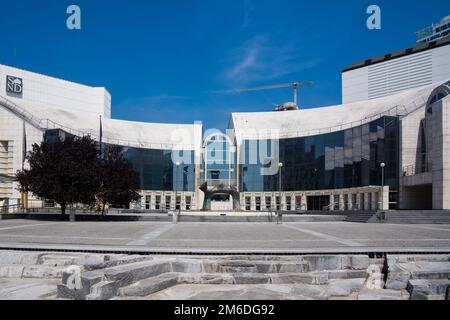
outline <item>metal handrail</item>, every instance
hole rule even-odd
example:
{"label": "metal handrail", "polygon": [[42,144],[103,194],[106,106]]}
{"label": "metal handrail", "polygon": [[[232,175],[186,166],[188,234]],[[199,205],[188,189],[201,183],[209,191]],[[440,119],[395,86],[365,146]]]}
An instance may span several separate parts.
{"label": "metal handrail", "polygon": [[[318,135],[340,131],[363,125],[371,122],[380,118],[384,116],[393,116],[404,117],[425,106],[427,102],[423,97],[418,98],[406,105],[396,105],[389,109],[363,118],[355,121],[334,126],[315,129],[311,129],[302,131],[287,131],[279,133],[279,138],[286,138],[294,136],[309,136]],[[273,138],[269,132],[267,135],[255,133],[258,139],[271,139]],[[238,133],[236,135],[248,139],[252,138],[252,134]],[[413,106],[412,109],[408,110],[407,106]]]}
{"label": "metal handrail", "polygon": [[[52,120],[37,118],[32,114],[5,97],[0,96],[0,104],[8,109],[40,130],[44,131],[51,129],[61,129],[70,134],[80,137],[89,136],[98,141],[100,140],[100,136],[92,130],[88,132],[75,129],[60,124]],[[103,136],[101,141],[108,144],[115,144],[130,147],[153,149],[187,150],[192,150],[196,147],[192,144],[174,144],[169,143],[165,144],[148,142],[137,141],[114,138]]]}
{"label": "metal handrail", "polygon": [[[6,214],[10,213],[10,209],[19,209],[23,212],[22,206],[19,204],[15,204],[13,205],[4,205],[0,206],[0,214]],[[13,210],[13,213],[15,213],[19,211],[20,210]]]}
{"label": "metal handrail", "polygon": [[418,167],[414,164],[403,167],[403,176],[407,177],[410,176],[423,173],[430,172],[431,167],[430,163],[427,162]]}

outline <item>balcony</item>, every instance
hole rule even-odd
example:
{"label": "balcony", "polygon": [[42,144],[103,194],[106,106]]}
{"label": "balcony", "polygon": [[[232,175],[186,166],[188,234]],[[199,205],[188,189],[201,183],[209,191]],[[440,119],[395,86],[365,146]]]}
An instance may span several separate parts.
{"label": "balcony", "polygon": [[407,177],[428,172],[430,172],[431,166],[432,165],[428,163],[424,163],[419,166],[413,165],[405,166],[403,169],[403,176],[406,177]]}

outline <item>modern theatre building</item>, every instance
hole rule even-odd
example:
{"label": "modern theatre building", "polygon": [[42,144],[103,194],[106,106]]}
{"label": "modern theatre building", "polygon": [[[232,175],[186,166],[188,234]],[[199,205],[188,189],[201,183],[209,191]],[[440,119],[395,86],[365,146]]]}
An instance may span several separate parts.
{"label": "modern theatre building", "polygon": [[[311,210],[450,209],[450,81],[450,73],[432,83],[416,81],[417,85],[373,98],[371,93],[365,100],[348,98],[355,101],[341,105],[311,109],[272,112],[232,113],[226,133],[203,130],[201,123],[187,124],[167,124],[124,121],[111,118],[111,96],[105,88],[95,88],[0,64],[0,206],[20,205],[20,195],[14,177],[16,171],[28,166],[24,157],[34,143],[39,143],[43,139],[66,134],[89,135],[99,141],[100,115],[102,124],[103,143],[120,145],[140,177],[142,199],[129,206],[142,210],[167,210],[177,208],[184,210],[231,210],[254,211],[274,210],[295,211]],[[381,59],[360,66],[365,68],[392,61],[392,56]],[[34,199],[28,206],[46,206],[52,199]],[[440,52],[449,48],[448,41],[439,47]],[[345,92],[351,94],[351,86],[344,82]],[[450,63],[449,53],[442,60]],[[408,57],[407,53],[396,58]]]}

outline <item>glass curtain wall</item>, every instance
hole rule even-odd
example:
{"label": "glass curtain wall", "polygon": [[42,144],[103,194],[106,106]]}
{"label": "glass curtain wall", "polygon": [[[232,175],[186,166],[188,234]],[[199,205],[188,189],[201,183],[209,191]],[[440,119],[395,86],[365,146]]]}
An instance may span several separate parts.
{"label": "glass curtain wall", "polygon": [[142,149],[136,148],[124,148],[125,157],[131,162],[134,170],[139,174],[142,190],[173,191],[194,191],[195,187],[195,178],[194,151],[183,151],[185,155],[188,153],[191,159],[190,164],[185,164],[181,163],[178,169],[172,161],[171,157],[172,151],[168,150]]}
{"label": "glass curtain wall", "polygon": [[[129,147],[123,147],[124,157],[130,161],[134,170],[139,174],[142,190],[169,191],[174,191],[177,183],[176,191],[194,191],[195,187],[195,178],[194,151],[179,151],[180,159],[185,157],[190,159],[189,164],[181,163],[178,169],[171,159],[172,150],[167,150],[145,149]],[[72,135],[60,129],[45,130],[44,139],[47,141],[52,142]]]}
{"label": "glass curtain wall", "polygon": [[[279,159],[283,163],[282,176],[282,191],[299,191],[337,189],[359,187],[372,185],[377,186],[381,185],[381,173],[380,164],[383,160],[386,164],[385,173],[385,185],[389,185],[391,190],[398,190],[398,162],[399,134],[398,117],[383,117],[370,123],[342,131],[315,136],[283,139],[279,143]],[[260,171],[263,165],[258,159],[258,164],[251,164],[248,156],[252,150],[260,151],[261,146],[270,153],[270,140],[260,144],[256,141],[246,140],[243,144],[245,158],[240,171],[240,189],[244,192],[273,192],[278,191],[278,175],[270,176],[261,176]]]}

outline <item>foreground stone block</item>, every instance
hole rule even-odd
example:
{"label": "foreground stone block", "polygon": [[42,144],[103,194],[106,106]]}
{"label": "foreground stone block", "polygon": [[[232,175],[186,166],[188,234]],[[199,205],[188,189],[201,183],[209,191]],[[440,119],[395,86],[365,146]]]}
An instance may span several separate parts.
{"label": "foreground stone block", "polygon": [[179,275],[178,279],[179,283],[194,284],[234,284],[234,277],[230,274],[179,274]]}
{"label": "foreground stone block", "polygon": [[159,276],[143,280],[126,287],[119,289],[118,294],[121,296],[138,296],[143,297],[176,285],[178,284],[178,274],[174,273],[167,273]]}
{"label": "foreground stone block", "polygon": [[315,273],[295,274],[277,274],[271,275],[271,284],[299,284],[320,285],[324,285],[328,283],[328,273],[322,272]]}
{"label": "foreground stone block", "polygon": [[22,278],[23,270],[24,270],[24,266],[20,265],[0,265],[0,278]]}
{"label": "foreground stone block", "polygon": [[233,276],[235,284],[266,284],[270,283],[270,278],[268,275],[264,274],[233,274]]}
{"label": "foreground stone block", "polygon": [[88,255],[83,257],[82,261],[79,263],[87,270],[94,270],[98,269],[103,268],[106,266],[106,257],[103,255]]}
{"label": "foreground stone block", "polygon": [[362,278],[358,279],[352,279],[338,280],[334,280],[330,281],[329,287],[327,291],[327,293],[331,296],[348,296],[355,292],[357,292],[361,291],[364,285],[366,279],[365,278]]}
{"label": "foreground stone block", "polygon": [[109,281],[103,281],[96,284],[91,287],[91,293],[87,295],[86,296],[86,300],[107,300],[112,298],[116,296],[119,288],[119,286],[117,282]]}
{"label": "foreground stone block", "polygon": [[378,290],[362,290],[358,295],[358,300],[408,300],[409,296],[403,292],[398,290],[392,290],[380,289]]}
{"label": "foreground stone block", "polygon": [[195,259],[190,260],[186,259],[187,260],[178,260],[170,262],[171,266],[171,270],[174,272],[191,273],[201,273],[203,270],[203,264],[201,260],[193,260]]}
{"label": "foreground stone block", "polygon": [[219,272],[226,273],[257,273],[257,268],[255,264],[255,263],[247,261],[237,260],[239,261],[221,261],[219,264]]}
{"label": "foreground stone block", "polygon": [[278,272],[281,273],[304,273],[309,271],[309,263],[306,261],[301,261],[297,262],[287,263],[282,263],[278,264]]}
{"label": "foreground stone block", "polygon": [[447,297],[450,284],[450,280],[438,280],[416,279],[411,279],[408,283],[407,289],[411,296],[411,300],[423,300],[436,299],[436,297],[442,297],[443,300]]}
{"label": "foreground stone block", "polygon": [[110,281],[117,282],[119,286],[125,286],[140,280],[147,278],[156,276],[171,271],[170,264],[164,261],[145,261],[141,262],[118,266],[106,269],[105,268],[104,274],[106,279]]}
{"label": "foreground stone block", "polygon": [[385,289],[399,290],[406,289],[408,284],[408,282],[411,276],[410,273],[406,272],[389,272],[388,275],[385,287],[387,288]]}
{"label": "foreground stone block", "polygon": [[64,268],[65,267],[56,267],[41,265],[34,265],[32,266],[26,266],[24,267],[22,277],[25,278],[60,278],[62,275]]}
{"label": "foreground stone block", "polygon": [[302,258],[308,262],[310,267],[309,270],[311,271],[316,270],[320,271],[327,270],[340,270],[347,269],[351,267],[351,260],[350,256],[340,255],[306,255]]}
{"label": "foreground stone block", "polygon": [[0,251],[0,260],[1,264],[10,265],[16,264],[23,265],[34,265],[39,263],[39,259],[42,254],[42,253],[31,252],[11,251]]}
{"label": "foreground stone block", "polygon": [[90,271],[81,273],[81,288],[77,288],[73,287],[69,288],[69,280],[72,275],[72,272],[67,272],[65,269],[62,274],[62,284],[58,285],[57,290],[57,296],[61,298],[71,299],[82,300],[86,299],[86,296],[91,293],[91,288],[96,284],[102,282],[104,278],[103,271]]}
{"label": "foreground stone block", "polygon": [[362,269],[364,270],[345,270],[327,271],[328,277],[330,280],[333,279],[347,279],[364,278],[368,275],[366,269]]}
{"label": "foreground stone block", "polygon": [[355,270],[364,270],[368,268],[370,264],[370,260],[368,256],[366,255],[355,255],[351,257],[351,268]]}
{"label": "foreground stone block", "polygon": [[276,262],[272,262],[268,261],[266,262],[256,262],[255,265],[258,273],[277,273],[278,271],[278,263]]}
{"label": "foreground stone block", "polygon": [[[108,268],[126,264],[153,260],[153,258],[152,257],[137,255],[125,255],[121,256],[120,254],[119,256],[113,255],[115,256],[105,256],[105,261],[103,265],[99,265],[91,264],[90,267],[91,270],[95,270],[101,268]],[[85,264],[85,268],[87,267]]]}

